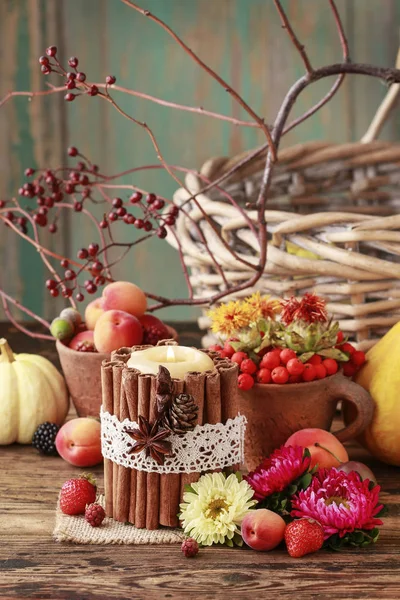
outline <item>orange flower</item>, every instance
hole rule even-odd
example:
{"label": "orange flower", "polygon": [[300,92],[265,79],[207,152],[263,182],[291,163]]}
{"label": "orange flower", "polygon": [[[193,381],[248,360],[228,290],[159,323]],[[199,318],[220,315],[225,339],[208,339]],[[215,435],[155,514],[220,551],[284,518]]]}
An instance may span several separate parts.
{"label": "orange flower", "polygon": [[258,290],[249,297],[245,299],[245,304],[251,307],[252,311],[252,321],[256,322],[260,318],[275,320],[275,316],[280,312],[281,308],[279,300],[270,299],[269,295],[262,296]]}
{"label": "orange flower", "polygon": [[288,325],[294,321],[302,320],[308,323],[322,322],[326,322],[328,319],[325,300],[315,294],[307,293],[300,300],[293,296],[286,300],[281,301],[282,310],[281,319],[284,324]]}
{"label": "orange flower", "polygon": [[211,318],[212,324],[212,330],[214,333],[218,333],[229,336],[235,333],[241,329],[248,326],[252,321],[252,312],[251,307],[240,301],[230,301],[229,303],[223,304],[209,311],[207,315]]}

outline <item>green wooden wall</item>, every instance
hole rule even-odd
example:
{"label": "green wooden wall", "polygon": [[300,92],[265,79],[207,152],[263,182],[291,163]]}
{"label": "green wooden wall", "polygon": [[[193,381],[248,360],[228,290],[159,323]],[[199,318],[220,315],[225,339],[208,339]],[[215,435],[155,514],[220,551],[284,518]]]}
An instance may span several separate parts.
{"label": "green wooden wall", "polygon": [[[39,72],[37,59],[48,45],[57,44],[63,57],[78,55],[82,68],[93,81],[102,81],[109,72],[115,74],[119,84],[168,100],[203,107],[234,116],[247,118],[229,96],[191,61],[164,31],[117,0],[0,0],[0,51],[1,61],[0,98],[10,90],[41,89],[46,82]],[[143,6],[166,21],[199,55],[234,86],[257,111],[271,121],[287,89],[303,71],[302,64],[281,27],[272,0],[136,0]],[[17,190],[25,166],[55,166],[64,160],[67,145],[76,145],[107,173],[158,162],[145,132],[129,123],[99,99],[85,97],[67,105],[60,95],[45,99],[18,98],[0,109],[0,196],[9,195]],[[241,129],[203,116],[177,112],[136,98],[116,95],[124,110],[151,125],[168,163],[197,168],[210,156],[234,154],[257,145],[263,138],[253,129]],[[343,142],[360,138],[385,92],[383,85],[364,77],[349,77],[334,100],[314,117],[285,137],[285,146],[302,140],[321,139]],[[394,63],[399,41],[400,5],[399,0],[337,0],[350,43],[352,60],[389,66]],[[46,274],[35,251],[4,228],[0,232],[0,285],[49,319],[61,305],[49,299],[43,285]],[[149,291],[173,296],[185,294],[185,286],[177,255],[166,243],[158,240],[137,248],[119,269],[117,277],[134,281]],[[324,0],[287,0],[283,3],[300,39],[306,46],[313,64],[319,66],[340,60],[341,50],[328,2]],[[80,217],[67,220],[58,236],[48,241],[56,249],[74,251],[92,239],[92,232]],[[176,187],[176,183],[160,171],[152,171],[124,181],[170,196]],[[296,105],[294,115],[300,114],[323,94],[332,82],[319,82],[305,92]],[[382,133],[384,139],[399,139],[399,116],[395,113]],[[177,320],[195,316],[195,310],[178,308],[165,310],[160,316]]]}

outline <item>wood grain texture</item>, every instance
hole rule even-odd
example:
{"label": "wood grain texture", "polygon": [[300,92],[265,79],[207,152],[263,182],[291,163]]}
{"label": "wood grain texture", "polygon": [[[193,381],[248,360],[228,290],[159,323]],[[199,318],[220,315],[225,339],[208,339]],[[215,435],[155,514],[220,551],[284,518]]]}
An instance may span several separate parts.
{"label": "wood grain texture", "polygon": [[[47,80],[40,76],[37,59],[47,45],[57,43],[62,58],[77,54],[81,66],[91,80],[103,80],[108,73],[115,73],[119,84],[163,98],[206,108],[242,118],[247,117],[229,95],[195,65],[158,26],[116,0],[1,0],[0,5],[0,54],[5,57],[0,84],[0,97],[11,89],[42,88]],[[303,72],[303,67],[280,23],[272,1],[255,0],[146,0],[146,7],[173,27],[201,57],[233,84],[255,110],[271,122],[288,88]],[[60,97],[30,102],[21,97],[0,110],[0,196],[9,195],[18,188],[25,166],[45,163],[54,166],[61,162],[68,144],[76,145],[109,173],[140,165],[158,163],[150,142],[142,130],[129,123],[98,98],[81,98],[67,106]],[[198,115],[185,114],[117,93],[115,97],[128,112],[151,126],[169,163],[198,169],[209,156],[232,155],[255,146],[263,140],[261,134],[253,129],[242,129]],[[366,77],[348,77],[335,99],[311,119],[289,134],[284,142],[285,146],[304,140],[323,139],[340,143],[360,138],[385,92],[385,87]],[[394,64],[399,39],[398,28],[400,8],[398,0],[337,0],[349,41],[353,60],[388,65]],[[155,240],[138,248],[116,272],[117,277],[134,281],[148,290],[173,296],[186,294],[186,289],[177,254],[165,242]],[[59,306],[49,299],[42,283],[46,276],[35,251],[17,242],[13,233],[2,230],[0,237],[0,263],[10,265],[16,277],[0,276],[7,289],[49,318],[55,315]],[[320,0],[284,0],[283,5],[301,42],[305,44],[313,66],[340,61],[341,50],[329,4]],[[75,214],[54,243],[74,253],[95,236],[92,227]],[[178,185],[167,175],[157,171],[126,178],[124,183],[137,185],[170,196]],[[298,116],[320,98],[329,88],[333,81],[321,81],[306,90],[294,107],[293,116]],[[193,318],[196,309],[170,308],[160,314],[171,319]],[[394,115],[382,133],[384,139],[398,139],[399,117]],[[132,235],[132,230],[121,224],[119,235],[126,240]]]}
{"label": "wood grain texture", "polygon": [[[382,464],[354,444],[348,447],[351,458],[364,461],[374,470],[382,487],[382,501],[390,507],[378,544],[363,550],[348,549],[340,553],[324,551],[298,559],[291,559],[282,547],[266,554],[244,549],[212,548],[202,549],[195,559],[185,559],[178,546],[85,546],[55,543],[51,537],[58,491],[65,480],[82,472],[56,457],[41,457],[30,447],[13,445],[0,448],[0,599],[6,600],[27,598],[41,600],[112,600],[135,599],[158,600],[166,598],[183,599],[198,597],[207,600],[218,598],[252,599],[256,597],[267,598],[315,600],[385,599],[396,600],[400,597],[400,497],[399,469]],[[54,346],[49,343],[36,343],[0,324],[0,337],[4,335],[21,351],[38,352],[57,361]],[[182,343],[199,343],[200,337],[193,326],[181,325]],[[100,490],[103,485],[102,467],[92,469],[96,476]]]}

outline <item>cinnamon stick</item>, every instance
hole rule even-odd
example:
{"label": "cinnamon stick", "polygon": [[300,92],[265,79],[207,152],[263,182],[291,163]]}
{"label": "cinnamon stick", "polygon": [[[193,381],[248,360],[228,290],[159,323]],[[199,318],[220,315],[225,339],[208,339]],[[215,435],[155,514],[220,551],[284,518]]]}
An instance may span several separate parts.
{"label": "cinnamon stick", "polygon": [[[185,386],[185,393],[190,394],[193,396],[198,406],[198,415],[197,424],[202,425],[203,423],[204,408],[205,386],[206,373],[190,372],[185,374],[184,382]],[[184,491],[185,485],[189,485],[197,481],[200,477],[200,473],[185,473],[181,475],[180,494],[180,499],[182,499]]]}
{"label": "cinnamon stick", "polygon": [[[113,373],[113,413],[120,421],[120,399],[121,389],[122,371],[124,367],[124,362],[114,360],[112,369]],[[122,467],[113,462],[113,518],[117,520],[117,514],[119,514],[118,499],[118,484],[119,472]]]}
{"label": "cinnamon stick", "polygon": [[[123,372],[122,379],[122,385],[124,388],[128,407],[129,419],[133,422],[137,422],[138,418],[138,380],[139,372],[135,369],[130,369],[126,368]],[[130,491],[129,496],[130,499],[129,504],[129,510],[128,521],[134,525],[135,525],[136,493],[137,470],[133,469],[130,469],[130,478],[129,487]]]}
{"label": "cinnamon stick", "polygon": [[[137,471],[136,488],[135,524],[136,528],[146,528],[146,506],[147,484],[147,473],[143,471]],[[142,416],[148,419],[149,417],[149,407],[151,384],[152,376],[144,374],[140,374],[138,378],[138,416]]]}
{"label": "cinnamon stick", "polygon": [[[147,489],[146,512],[146,530],[154,530],[158,528],[159,524],[160,485],[160,474],[156,473],[147,473]],[[156,420],[157,416],[156,395],[157,379],[153,376],[151,379],[150,400],[149,411],[149,422],[152,423]]]}
{"label": "cinnamon stick", "polygon": [[206,374],[205,387],[204,423],[216,424],[221,422],[222,416],[221,396],[220,387],[220,376],[219,371],[216,369]]}
{"label": "cinnamon stick", "polygon": [[[181,475],[178,473],[172,473],[170,474],[160,475],[160,504],[159,521],[161,525],[172,527],[178,527],[178,517],[180,498],[180,487]],[[174,379],[174,394],[178,395],[184,391],[184,381],[180,379]]]}
{"label": "cinnamon stick", "polygon": [[[131,469],[122,466],[118,466],[118,476],[117,480],[114,484],[117,488],[117,502],[114,513],[115,513],[115,519],[121,522],[128,522],[129,518],[130,494],[130,473]],[[120,394],[119,419],[121,422],[129,418],[128,402],[125,387],[123,382],[125,369],[125,367],[120,371],[121,375]]]}
{"label": "cinnamon stick", "polygon": [[[234,419],[238,413],[238,385],[237,381],[238,375],[238,365],[229,361],[221,361],[216,363],[216,368],[219,372],[220,376],[221,402],[222,408],[222,423],[226,423],[227,419]],[[230,466],[228,471],[236,471],[240,468],[239,464]]]}
{"label": "cinnamon stick", "polygon": [[[103,410],[113,415],[113,367],[114,363],[111,361],[104,360],[101,369],[102,395],[102,406]],[[104,479],[105,501],[105,512],[108,517],[113,517],[113,462],[109,459],[104,459]]]}

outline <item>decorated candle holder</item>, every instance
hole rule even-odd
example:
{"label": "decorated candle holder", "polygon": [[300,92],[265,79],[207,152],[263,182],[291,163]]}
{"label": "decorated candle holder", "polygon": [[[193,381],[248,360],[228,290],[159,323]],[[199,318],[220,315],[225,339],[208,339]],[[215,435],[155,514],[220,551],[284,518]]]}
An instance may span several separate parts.
{"label": "decorated candle holder", "polygon": [[104,460],[106,515],[119,521],[131,523],[139,528],[155,529],[161,526],[177,527],[179,507],[185,486],[197,481],[201,473],[236,467],[243,461],[245,418],[238,414],[237,376],[238,368],[236,364],[221,358],[215,353],[177,346],[176,341],[161,341],[156,347],[142,346],[121,349],[111,354],[111,361],[104,361],[102,367],[102,448]]}

